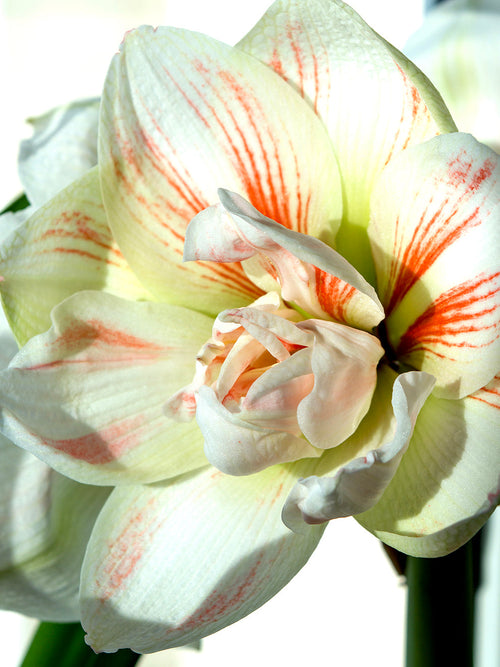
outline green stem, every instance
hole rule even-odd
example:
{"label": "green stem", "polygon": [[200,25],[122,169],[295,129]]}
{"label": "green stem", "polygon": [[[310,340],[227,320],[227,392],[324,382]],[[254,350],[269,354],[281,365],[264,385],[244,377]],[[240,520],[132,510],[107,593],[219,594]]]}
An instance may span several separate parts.
{"label": "green stem", "polygon": [[123,649],[111,654],[102,653],[97,655],[84,641],[84,631],[79,623],[49,623],[45,622],[40,624],[22,664],[22,667],[68,667],[133,667],[141,656],[127,649]]}
{"label": "green stem", "polygon": [[474,575],[472,542],[470,542],[446,557],[431,559],[408,557],[406,568],[406,574],[408,589],[406,667],[441,667],[445,665],[454,665],[462,667],[473,667]]}

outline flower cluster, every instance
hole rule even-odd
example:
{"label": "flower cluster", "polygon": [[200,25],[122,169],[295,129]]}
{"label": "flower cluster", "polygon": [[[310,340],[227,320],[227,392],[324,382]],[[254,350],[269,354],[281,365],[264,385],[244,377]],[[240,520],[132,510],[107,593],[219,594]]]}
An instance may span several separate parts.
{"label": "flower cluster", "polygon": [[[500,404],[500,267],[499,258],[500,168],[498,154],[457,131],[437,91],[419,71],[339,0],[278,0],[236,48],[185,30],[143,27],[128,33],[110,66],[100,105],[97,165],[38,207],[0,248],[1,300],[21,349],[1,375],[0,400],[6,458],[21,480],[8,494],[17,510],[7,528],[11,543],[0,585],[10,608],[56,620],[80,619],[95,650],[112,651],[125,646],[145,653],[194,641],[250,613],[282,588],[308,560],[329,520],[350,515],[385,542],[413,555],[439,556],[459,547],[480,528],[499,502],[500,456],[496,434]],[[41,498],[41,512],[20,531],[19,522]],[[59,111],[74,122],[86,105]],[[73,143],[70,126],[56,114],[54,121]]]}

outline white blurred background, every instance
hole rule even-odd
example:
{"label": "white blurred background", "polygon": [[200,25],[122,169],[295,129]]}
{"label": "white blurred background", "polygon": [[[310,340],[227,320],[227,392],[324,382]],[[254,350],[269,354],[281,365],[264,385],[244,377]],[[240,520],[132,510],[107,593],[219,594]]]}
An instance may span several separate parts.
{"label": "white blurred background", "polygon": [[[274,599],[249,617],[203,641],[203,650],[175,649],[141,659],[140,667],[248,667],[284,664],[288,667],[332,665],[339,667],[400,667],[404,662],[405,589],[377,540],[363,530],[352,519],[341,519],[329,526],[322,542],[303,571]],[[0,114],[0,209],[22,191],[15,166],[19,141],[31,132],[24,119],[75,99],[99,95],[108,64],[126,30],[144,23],[172,25],[201,31],[233,44],[256,22],[268,5],[267,0],[91,0],[1,0],[0,29],[0,86],[2,103]],[[350,4],[383,36],[400,48],[421,23],[424,0],[351,0]],[[0,645],[4,667],[17,667],[34,628],[34,622],[4,611],[0,616]]]}

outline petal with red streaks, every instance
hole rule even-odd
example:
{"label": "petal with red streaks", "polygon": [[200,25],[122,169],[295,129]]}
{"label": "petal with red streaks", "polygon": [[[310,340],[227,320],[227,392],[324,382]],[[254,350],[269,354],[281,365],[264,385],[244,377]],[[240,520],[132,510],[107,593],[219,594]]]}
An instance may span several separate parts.
{"label": "petal with red streaks", "polygon": [[264,213],[287,227],[332,240],[341,217],[342,195],[335,157],[324,127],[301,97],[271,70],[247,54],[202,35],[174,29],[144,27],[128,34],[110,69],[104,90],[100,131],[100,167],[104,202],[112,230],[125,256],[144,283],[162,299],[213,313],[253,301],[262,293],[248,280],[239,263],[217,264],[182,264],[185,229],[193,216],[218,201],[217,188],[222,187],[241,193]]}
{"label": "petal with red streaks", "polygon": [[329,0],[281,0],[273,4],[261,20],[237,46],[266,63],[301,93],[325,124],[334,146],[342,177],[345,198],[343,223],[336,240],[336,248],[367,277],[371,277],[371,258],[365,231],[369,217],[369,202],[374,180],[391,158],[406,147],[430,138],[440,131],[451,131],[456,129],[438,93],[427,79],[401,54],[383,40],[346,4]]}
{"label": "petal with red streaks", "polygon": [[435,557],[444,555],[463,545],[482,527],[499,502],[500,492],[500,449],[498,445],[498,429],[500,413],[500,373],[486,386],[465,399],[453,400],[430,397],[421,410],[410,445],[390,485],[377,505],[370,511],[357,517],[361,524],[385,542],[404,552],[420,557]]}
{"label": "petal with red streaks", "polygon": [[129,647],[139,653],[148,653],[196,641],[238,620],[258,608],[285,586],[307,561],[321,537],[323,527],[315,527],[305,536],[292,533],[281,522],[281,506],[296,478],[284,467],[279,466],[245,478],[226,476],[212,468],[165,483],[148,486],[123,486],[114,491],[96,523],[82,571],[82,623],[87,632],[86,641],[97,651],[113,652],[122,647]]}
{"label": "petal with red streaks", "polygon": [[463,397],[485,385],[499,369],[500,345],[500,164],[498,155],[468,135],[456,133],[438,137],[405,152],[388,165],[374,191],[372,202],[372,218],[369,232],[376,264],[379,293],[388,315],[386,322],[389,339],[400,361],[434,375],[437,380],[436,390],[441,396],[451,398]]}
{"label": "petal with red streaks", "polygon": [[206,465],[202,437],[195,423],[179,423],[167,418],[163,411],[164,402],[192,378],[197,350],[210,335],[211,319],[177,306],[128,301],[100,292],[81,292],[64,301],[52,312],[53,326],[47,333],[31,339],[0,375],[0,399],[2,406],[2,431],[15,443],[33,453],[60,472],[79,481],[98,485],[156,481]]}
{"label": "petal with red streaks", "polygon": [[75,292],[87,289],[103,290],[134,300],[151,298],[149,292],[141,285],[123,257],[113,238],[107,222],[100,195],[97,169],[94,169],[64,190],[44,206],[39,209],[4,242],[0,250],[0,273],[3,279],[0,283],[1,296],[12,329],[19,343],[23,343],[33,336],[46,330],[50,325],[50,312],[54,306]]}
{"label": "petal with red streaks", "polygon": [[29,453],[15,446],[0,435],[0,453],[2,464],[0,468],[0,607],[43,620],[65,622],[79,619],[79,589],[81,565],[94,522],[110,491],[106,488],[80,484],[60,475]]}
{"label": "petal with red streaks", "polygon": [[[294,303],[309,314],[318,317],[332,319],[365,329],[370,330],[382,320],[384,313],[376,292],[357,270],[332,248],[318,239],[286,228],[260,213],[247,201],[235,193],[220,189],[219,194],[222,206],[212,206],[194,218],[187,229],[184,257],[188,260],[198,259],[220,261],[236,257],[245,262],[252,261],[249,272],[253,281],[264,289],[274,288],[281,291],[283,299]],[[270,279],[275,284],[269,285]]]}

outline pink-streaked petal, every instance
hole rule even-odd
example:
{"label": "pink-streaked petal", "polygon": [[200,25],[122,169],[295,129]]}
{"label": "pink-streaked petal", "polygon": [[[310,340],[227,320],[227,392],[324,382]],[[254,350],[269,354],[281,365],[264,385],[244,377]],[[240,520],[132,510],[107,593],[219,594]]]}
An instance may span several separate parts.
{"label": "pink-streaked petal", "polygon": [[65,187],[82,176],[91,168],[97,164],[97,135],[100,99],[89,99],[75,102],[59,107],[29,121],[33,128],[33,136],[21,142],[19,156],[19,176],[29,202],[36,207],[43,205]]}
{"label": "pink-streaked petal", "polygon": [[314,379],[314,386],[298,407],[298,422],[303,433],[315,447],[330,448],[340,444],[356,430],[369,408],[377,380],[377,363],[383,355],[383,349],[377,338],[365,332],[333,323],[312,320],[301,323],[297,326],[313,332],[315,336],[310,363]]}
{"label": "pink-streaked petal", "polygon": [[333,477],[319,477],[314,475],[298,481],[287,499],[283,511],[283,520],[292,530],[304,531],[304,524],[317,524],[333,519],[361,513],[373,507],[381,497],[393,477],[408,446],[419,411],[432,390],[434,379],[425,373],[409,372],[397,377],[393,387],[392,403],[396,426],[392,440],[358,458],[353,459],[339,469]]}
{"label": "pink-streaked petal", "polygon": [[94,522],[109,493],[109,489],[79,484],[60,475],[29,453],[15,446],[0,435],[0,453],[2,464],[0,468],[0,607],[43,620],[66,622],[79,619],[79,589],[81,565]]}
{"label": "pink-streaked petal", "polygon": [[[204,386],[198,390],[196,418],[204,439],[206,457],[216,468],[229,475],[250,475],[273,465],[297,460],[301,458],[319,456],[321,452],[308,443],[305,439],[287,431],[281,431],[273,429],[272,413],[268,412],[269,426],[262,426],[252,423],[252,413],[233,413],[222,405],[212,389]],[[282,406],[277,407],[277,423],[281,418]]]}
{"label": "pink-streaked petal", "polygon": [[97,651],[112,652],[128,646],[139,653],[148,653],[196,641],[242,618],[263,604],[285,586],[305,563],[315,548],[322,534],[322,527],[316,527],[307,535],[297,535],[285,528],[280,519],[281,506],[296,478],[286,468],[276,467],[246,478],[235,478],[211,469],[193,475],[181,477],[169,484],[121,487],[114,491],[100,516],[91,539],[82,572],[82,623],[87,632],[86,641]]}
{"label": "pink-streaked petal", "polygon": [[[220,189],[219,194],[223,210],[213,207],[194,220],[194,225],[188,227],[185,254],[185,259],[209,259],[230,253],[233,257],[240,253],[240,260],[247,260],[251,255],[251,248],[261,264],[260,274],[265,277],[261,286],[265,289],[270,274],[283,299],[293,302],[313,316],[332,318],[369,330],[378,324],[383,317],[383,310],[374,288],[338,253],[319,239],[287,229],[263,215],[239,195]],[[259,284],[255,262],[252,266],[252,279]],[[224,210],[234,223],[232,227],[224,215]],[[215,227],[220,229],[220,236],[216,236]]]}
{"label": "pink-streaked petal", "polygon": [[54,306],[75,292],[87,289],[103,290],[134,300],[151,298],[150,293],[141,285],[123,257],[113,238],[107,222],[101,199],[97,169],[94,169],[64,190],[46,205],[39,209],[2,244],[0,254],[1,296],[12,329],[19,343],[23,344],[33,336],[46,330],[50,325],[50,312]]}
{"label": "pink-streaked petal", "polygon": [[463,397],[485,385],[499,368],[500,350],[500,165],[498,155],[469,136],[457,133],[438,137],[417,147],[413,147],[397,158],[386,168],[375,189],[372,201],[372,219],[369,232],[375,259],[380,296],[388,314],[387,323],[388,336],[400,361],[433,374],[437,381],[436,391],[448,398]]}
{"label": "pink-streaked petal", "polygon": [[111,66],[104,89],[100,131],[100,169],[104,202],[113,232],[126,258],[144,283],[162,299],[216,313],[229,306],[244,305],[262,293],[247,279],[239,263],[182,264],[185,229],[192,217],[217,201],[217,187],[229,188],[244,195],[263,212],[287,227],[333,239],[341,215],[342,197],[336,159],[324,127],[301,97],[271,70],[247,54],[202,35],[174,29],[144,27],[127,35]]}
{"label": "pink-streaked petal", "polygon": [[377,505],[368,512],[357,517],[361,524],[385,542],[404,552],[420,557],[438,557],[453,551],[470,539],[481,527],[498,504],[500,495],[500,450],[498,443],[500,408],[500,373],[489,384],[465,399],[453,400],[429,397],[419,415],[409,447],[391,483]]}
{"label": "pink-streaked petal", "polygon": [[195,424],[177,423],[164,416],[163,403],[191,379],[197,350],[210,333],[211,319],[175,306],[126,301],[105,293],[81,292],[66,300],[53,311],[53,326],[48,332],[30,340],[1,375],[0,390],[4,434],[18,445],[29,450],[57,470],[79,481],[95,484],[114,484],[158,480],[206,465],[201,436]]}
{"label": "pink-streaked petal", "polygon": [[261,20],[237,46],[258,58],[272,68],[301,93],[325,124],[332,141],[342,174],[344,197],[344,217],[336,242],[336,248],[368,278],[372,270],[370,252],[364,230],[368,224],[370,195],[374,180],[383,168],[397,153],[442,131],[452,131],[456,129],[438,93],[426,78],[402,55],[384,41],[346,4],[328,0],[282,0],[273,4]]}

